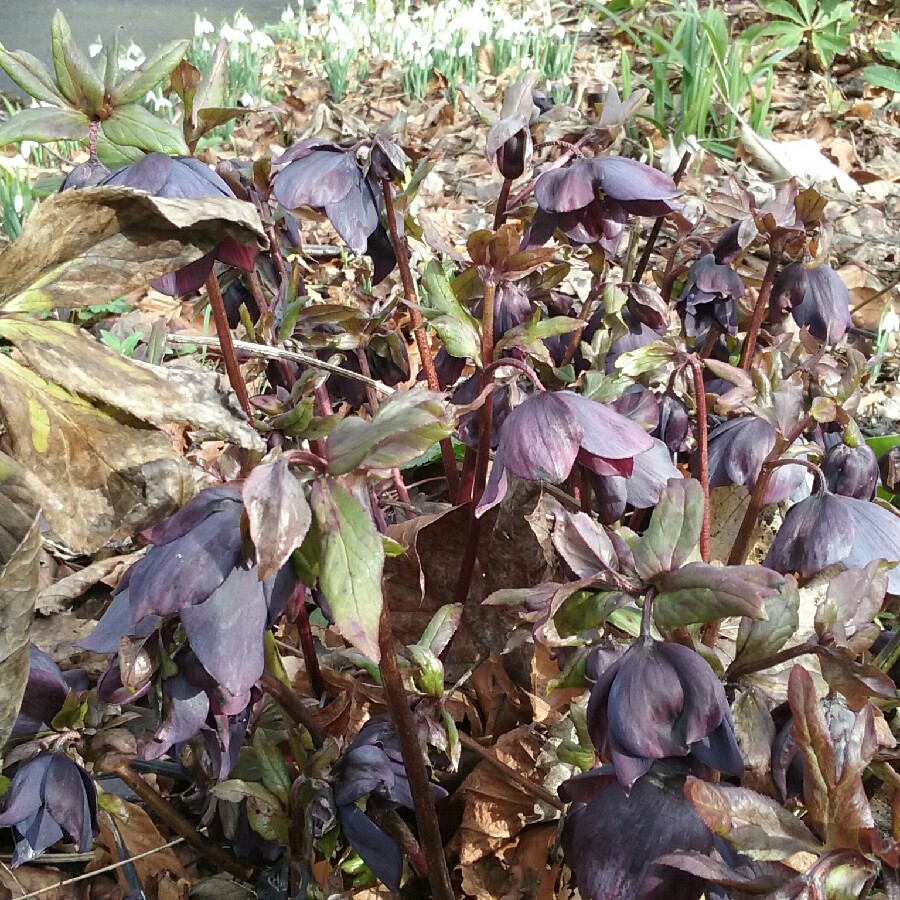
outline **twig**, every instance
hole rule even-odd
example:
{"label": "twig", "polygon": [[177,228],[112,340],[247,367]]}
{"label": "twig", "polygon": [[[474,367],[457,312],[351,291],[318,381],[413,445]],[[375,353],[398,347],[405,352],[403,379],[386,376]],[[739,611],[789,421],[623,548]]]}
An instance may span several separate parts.
{"label": "twig", "polygon": [[538,800],[551,806],[560,811],[564,811],[567,805],[541,785],[531,780],[508,765],[498,758],[469,735],[460,731],[458,738],[463,747],[474,752],[508,778],[513,781],[529,794]]}
{"label": "twig", "polygon": [[381,653],[380,667],[385,693],[400,746],[414,802],[416,820],[423,852],[428,865],[428,878],[433,900],[455,900],[444,848],[424,755],[398,664],[389,614],[386,606],[382,611],[379,633],[379,642]]}
{"label": "twig", "polygon": [[196,849],[212,863],[241,881],[253,882],[255,873],[253,869],[238,862],[220,846],[200,832],[139,775],[131,771],[125,763],[114,769],[115,774],[170,828]]}
{"label": "twig", "polygon": [[145,858],[185,842],[185,837],[178,837],[158,847],[132,855],[127,858],[86,873],[66,879],[14,898],[14,900],[27,900],[56,890],[65,886],[94,878],[99,875],[114,871],[140,859]]}
{"label": "twig", "polygon": [[[324,362],[310,355],[291,350],[232,339],[232,343],[235,349],[252,356],[274,360],[288,360],[297,362],[365,384],[386,395],[394,394],[394,390],[373,379],[331,363]],[[218,338],[213,336],[200,336],[176,334],[169,334],[166,339],[169,343],[182,344],[194,344],[221,350],[221,344]]]}

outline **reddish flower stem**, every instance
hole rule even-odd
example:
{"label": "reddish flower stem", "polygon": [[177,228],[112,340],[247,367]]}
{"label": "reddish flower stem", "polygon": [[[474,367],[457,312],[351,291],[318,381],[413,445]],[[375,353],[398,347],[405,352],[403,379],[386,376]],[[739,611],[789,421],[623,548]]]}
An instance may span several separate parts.
{"label": "reddish flower stem", "polygon": [[241,374],[234,347],[223,299],[215,272],[211,272],[206,281],[206,285],[224,363],[229,382],[249,420],[253,422],[253,415],[245,382]]}
{"label": "reddish flower stem", "polygon": [[812,417],[807,413],[785,439],[776,438],[775,445],[763,464],[759,476],[751,494],[749,503],[728,559],[728,565],[742,565],[745,560],[756,523],[763,505],[763,500],[773,469],[769,464],[779,459],[787,448],[791,446],[803,433],[812,422]]}
{"label": "reddish flower stem", "polygon": [[496,231],[504,224],[512,181],[505,177],[498,196],[493,228]]}
{"label": "reddish flower stem", "polygon": [[312,714],[302,702],[298,694],[273,675],[264,672],[260,679],[260,685],[272,698],[278,702],[292,719],[306,729],[315,748],[321,748],[324,744],[327,735],[322,727]]}
{"label": "reddish flower stem", "polygon": [[[407,302],[419,355],[429,389],[436,392],[441,392],[440,386],[422,316],[417,307],[417,296],[409,262],[409,254],[405,239],[400,236],[397,226],[392,183],[387,178],[381,182],[389,233],[401,278],[405,298]],[[459,477],[455,456],[450,438],[445,438],[440,443],[442,458],[451,502],[457,502],[459,490]]]}
{"label": "reddish flower stem", "polygon": [[770,258],[759,291],[756,303],[741,353],[740,367],[745,370],[750,370],[762,321],[768,306],[776,271],[780,262],[782,254],[780,243],[773,242],[770,249]]}
{"label": "reddish flower stem", "polygon": [[509,367],[517,369],[529,378],[535,387],[540,393],[546,390],[534,369],[523,361],[514,358],[504,357],[493,362],[489,365],[485,367],[484,374],[487,375],[502,367]]}
{"label": "reddish flower stem", "polygon": [[444,852],[442,839],[425,758],[397,660],[389,612],[386,606],[382,610],[379,633],[379,642],[381,654],[380,668],[386,697],[400,746],[414,804],[419,837],[428,868],[427,872],[433,900],[454,900],[454,893]]}
{"label": "reddish flower stem", "polygon": [[298,581],[294,588],[295,598],[298,593],[300,602],[296,604],[297,612],[296,624],[305,667],[312,691],[317,700],[321,700],[325,692],[325,683],[321,672],[314,642],[305,599],[306,589],[302,582]]}
{"label": "reddish flower stem", "polygon": [[[480,535],[480,519],[476,517],[476,508],[485,488],[491,448],[493,417],[493,398],[489,393],[480,411],[479,420],[478,446],[473,478],[471,511],[466,545],[461,563],[455,594],[455,602],[465,603],[472,580]],[[482,341],[481,354],[484,367],[480,385],[482,390],[492,383],[492,374],[489,370],[493,357],[494,304],[496,292],[496,282],[490,278],[484,278],[484,300],[482,316]]]}
{"label": "reddish flower stem", "polygon": [[698,440],[698,474],[704,497],[704,508],[700,539],[700,552],[702,561],[708,563],[710,558],[710,499],[708,445],[708,422],[702,366],[695,354],[688,357],[687,364],[691,370],[697,418]]}

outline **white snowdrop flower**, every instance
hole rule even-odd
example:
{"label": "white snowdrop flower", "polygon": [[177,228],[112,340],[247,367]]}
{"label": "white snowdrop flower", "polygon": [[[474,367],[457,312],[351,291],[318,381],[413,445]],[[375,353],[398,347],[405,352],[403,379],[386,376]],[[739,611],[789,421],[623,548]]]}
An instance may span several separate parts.
{"label": "white snowdrop flower", "polygon": [[220,37],[234,45],[239,45],[248,43],[247,35],[243,31],[235,29],[227,23],[224,23],[219,32]]}
{"label": "white snowdrop flower", "polygon": [[263,32],[256,30],[250,33],[250,42],[251,52],[256,53],[274,46],[274,43],[271,37]]}
{"label": "white snowdrop flower", "polygon": [[270,62],[263,65],[261,69],[262,75],[267,78],[271,77],[274,73],[274,65]]}
{"label": "white snowdrop flower", "polygon": [[287,24],[293,21],[295,17],[295,13],[291,7],[287,7],[281,14],[281,23]]}
{"label": "white snowdrop flower", "polygon": [[586,33],[590,32],[594,29],[595,25],[590,19],[586,17],[581,22],[579,26],[579,31],[582,33]]}
{"label": "white snowdrop flower", "polygon": [[161,89],[158,93],[154,91],[148,92],[144,99],[144,103],[152,103],[156,112],[158,112],[163,109],[172,109],[172,104],[170,100],[162,95]]}
{"label": "white snowdrop flower", "polygon": [[525,55],[521,59],[518,64],[522,70],[526,70],[530,69],[534,67],[534,63],[530,56]]}
{"label": "white snowdrop flower", "polygon": [[254,30],[253,26],[248,17],[242,12],[238,12],[234,18],[234,27],[239,31],[249,34]]}
{"label": "white snowdrop flower", "polygon": [[460,45],[458,52],[460,58],[466,58],[472,55],[473,48],[471,44],[467,42]]}
{"label": "white snowdrop flower", "polygon": [[211,53],[213,49],[211,42],[208,39],[204,39],[201,44],[201,48],[204,53]]}
{"label": "white snowdrop flower", "polygon": [[315,11],[317,15],[322,16],[326,16],[329,11],[328,4],[325,2],[320,2],[317,7]]}
{"label": "white snowdrop flower", "polygon": [[215,28],[212,22],[198,15],[195,16],[194,33],[196,37],[202,37],[203,35],[215,33]]}
{"label": "white snowdrop flower", "polygon": [[24,199],[22,195],[17,193],[13,200],[13,206],[15,211],[17,215],[21,215],[24,209]]}
{"label": "white snowdrop flower", "polygon": [[96,41],[90,44],[88,48],[90,59],[95,57],[101,52],[103,45],[102,40],[98,34]]}
{"label": "white snowdrop flower", "polygon": [[[881,331],[890,333],[900,330],[900,318],[892,308],[885,312],[881,320],[880,327]],[[23,144],[23,153],[24,151],[24,142]]]}
{"label": "white snowdrop flower", "polygon": [[36,141],[25,140],[21,142],[20,147],[21,154],[23,161],[30,159],[32,153],[37,149],[39,145]]}
{"label": "white snowdrop flower", "polygon": [[238,105],[242,107],[247,108],[254,106],[256,102],[255,98],[248,92],[244,92],[238,101]]}
{"label": "white snowdrop flower", "polygon": [[561,41],[565,39],[566,35],[565,28],[560,24],[555,24],[549,31],[548,35],[551,39],[555,39]]}

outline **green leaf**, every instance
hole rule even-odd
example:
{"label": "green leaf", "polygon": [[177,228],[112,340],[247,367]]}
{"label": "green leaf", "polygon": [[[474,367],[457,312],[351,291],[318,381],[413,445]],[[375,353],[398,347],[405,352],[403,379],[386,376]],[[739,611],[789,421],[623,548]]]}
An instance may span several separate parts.
{"label": "green leaf", "polygon": [[778,652],[796,632],[799,626],[799,614],[800,596],[795,580],[789,576],[778,593],[767,596],[764,603],[766,618],[760,621],[745,616],[740,623],[736,644],[736,656],[728,671],[736,676],[742,670],[769,656]]}
{"label": "green leaf", "polygon": [[572,332],[582,324],[579,320],[564,315],[541,320],[540,312],[536,312],[529,322],[510,329],[496,346],[494,353],[495,358],[501,358],[506,350],[515,347],[537,355],[550,362],[549,354],[541,341],[546,338]]}
{"label": "green leaf", "polygon": [[440,607],[432,617],[419,639],[418,644],[428,648],[434,655],[439,656],[445,650],[453,636],[461,624],[463,612],[463,604],[448,604]]}
{"label": "green leaf", "polygon": [[894,67],[878,64],[872,64],[863,69],[863,77],[866,82],[876,87],[881,87],[894,92],[900,92],[900,70]]}
{"label": "green leaf", "polygon": [[169,43],[160,48],[157,53],[120,81],[113,90],[110,98],[112,103],[117,107],[142,101],[145,95],[168,76],[182,60],[190,45],[189,41],[182,40]]}
{"label": "green leaf", "polygon": [[265,241],[262,225],[253,205],[229,198],[163,199],[127,188],[94,188],[88,191],[70,191],[48,197],[29,217],[19,238],[0,255],[0,307],[5,311],[47,311],[56,307],[79,308],[99,304],[125,295],[165,273],[183,267],[208,252],[228,234],[244,244],[251,240]]}
{"label": "green leaf", "polygon": [[440,264],[434,259],[427,264],[423,277],[423,281],[426,291],[427,303],[419,308],[437,333],[447,352],[454,357],[472,359],[477,365],[481,366],[480,345],[480,330],[477,321],[462,305],[453,292]]}
{"label": "green leaf", "polygon": [[333,475],[345,474],[357,469],[389,469],[400,466],[418,457],[434,444],[449,435],[455,425],[455,415],[442,395],[420,388],[395,393],[381,404],[372,420],[368,421],[352,416],[345,418],[336,426],[327,439],[325,456],[328,461],[328,471]]}
{"label": "green leaf", "polygon": [[311,496],[313,513],[320,533],[321,546],[320,569],[320,586],[338,631],[350,643],[375,662],[380,662],[379,628],[383,599],[381,582],[384,564],[384,552],[380,537],[368,514],[352,495],[334,479],[322,478],[313,482]]}
{"label": "green leaf", "polygon": [[83,113],[75,109],[48,107],[33,107],[18,112],[0,125],[0,145],[26,140],[31,140],[43,143],[60,140],[84,141],[89,137],[90,119]]}
{"label": "green leaf", "polygon": [[144,107],[134,104],[116,107],[107,119],[102,121],[100,129],[111,143],[124,147],[135,147],[148,152],[156,151],[171,155],[188,155],[189,149],[180,130],[176,126],[157,117]]}
{"label": "green leaf", "polygon": [[27,684],[29,671],[29,638],[39,584],[42,545],[39,515],[31,495],[26,474],[7,456],[0,454],[0,750],[9,737]]}
{"label": "green leaf", "polygon": [[783,576],[761,566],[734,566],[720,567],[701,562],[693,562],[662,575],[657,581],[659,592],[653,606],[654,619],[660,628],[673,628],[685,625],[702,623],[732,616],[741,616],[757,619],[764,619],[766,599],[777,595],[784,581]]}
{"label": "green leaf", "polygon": [[9,78],[31,97],[38,101],[59,106],[68,105],[52,76],[37,58],[22,50],[12,52],[5,50],[0,44],[0,67],[5,71]]}
{"label": "green leaf", "polygon": [[697,554],[704,509],[704,497],[701,485],[694,479],[673,478],[669,480],[652,515],[650,524],[633,549],[635,568],[640,577],[647,583],[661,574],[678,568]]}
{"label": "green leaf", "polygon": [[896,63],[900,63],[900,32],[894,31],[891,35],[890,39],[877,45],[877,51],[883,57]]}
{"label": "green leaf", "polygon": [[71,104],[91,116],[96,115],[104,106],[104,87],[102,82],[88,59],[76,44],[69,24],[61,11],[57,10],[51,22],[51,41],[53,61],[58,84],[62,93]]}
{"label": "green leaf", "polygon": [[256,466],[244,482],[243,499],[247,511],[251,537],[255,546],[261,581],[271,577],[283,566],[293,551],[302,545],[312,521],[312,515],[303,487],[298,479],[290,470],[288,457],[281,456],[274,463]]}
{"label": "green leaf", "polygon": [[292,779],[282,752],[269,738],[263,728],[255,728],[252,744],[261,772],[263,786],[267,789],[286,807],[288,806]]}
{"label": "green leaf", "polygon": [[801,26],[805,24],[803,17],[789,0],[759,0],[759,4],[762,9],[769,14],[775,16],[779,16],[797,23]]}
{"label": "green leaf", "polygon": [[649,372],[655,372],[674,358],[674,350],[666,341],[656,341],[646,346],[619,355],[615,362],[615,366],[622,374],[633,378]]}
{"label": "green leaf", "polygon": [[881,611],[888,585],[888,574],[892,566],[883,560],[874,560],[864,568],[854,568],[838,573],[829,583],[825,600],[817,606],[814,621],[815,630],[821,644],[851,649],[854,656],[869,648],[882,629],[874,621],[875,616]]}

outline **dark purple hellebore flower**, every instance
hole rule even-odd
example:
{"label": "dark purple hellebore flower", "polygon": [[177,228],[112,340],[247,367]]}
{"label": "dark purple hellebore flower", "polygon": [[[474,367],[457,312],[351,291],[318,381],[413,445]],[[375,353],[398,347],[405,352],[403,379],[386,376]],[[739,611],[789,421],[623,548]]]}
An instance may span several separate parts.
{"label": "dark purple hellebore flower", "polygon": [[735,336],[738,330],[737,301],[744,293],[744,285],[737,273],[728,265],[718,263],[714,254],[709,253],[699,259],[691,266],[682,292],[677,302],[677,307],[684,317],[686,334],[697,342],[703,342],[714,322],[723,331]]}
{"label": "dark purple hellebore flower", "polygon": [[825,452],[821,466],[829,490],[834,493],[862,500],[870,500],[874,497],[879,477],[879,465],[877,456],[868,444],[862,443],[854,447],[842,442],[833,445]]}
{"label": "dark purple hellebore flower", "polygon": [[[788,511],[764,561],[764,565],[782,573],[796,572],[806,578],[833,564],[840,563],[848,568],[862,568],[878,558],[893,562],[900,561],[900,516],[877,503],[834,494],[824,490],[797,503]],[[889,593],[900,593],[900,569],[894,568],[887,573]]]}
{"label": "dark purple hellebore flower", "polygon": [[782,321],[790,312],[798,326],[806,327],[812,336],[827,344],[836,344],[851,326],[849,290],[839,276],[829,265],[823,264],[808,269],[802,262],[794,262],[785,267],[774,283],[770,301],[769,314],[771,321]]}
{"label": "dark purple hellebore flower", "polygon": [[679,207],[671,201],[681,193],[672,179],[664,173],[644,164],[623,157],[600,156],[577,159],[567,167],[552,169],[543,173],[536,183],[534,192],[537,208],[528,231],[523,240],[523,247],[528,248],[544,245],[559,227],[572,242],[580,244],[599,244],[606,253],[613,255],[617,250],[629,215],[661,217]]}
{"label": "dark purple hellebore flower", "polygon": [[560,797],[573,803],[566,814],[561,839],[566,864],[572,869],[581,898],[592,900],[699,900],[705,888],[704,880],[664,865],[656,865],[656,860],[670,853],[692,851],[706,855],[712,853],[714,842],[713,834],[702,821],[691,803],[683,794],[684,775],[670,771],[657,763],[650,773],[637,780],[629,794],[618,782],[608,766],[578,775],[559,786]]}
{"label": "dark purple hellebore flower", "polygon": [[662,441],[671,453],[677,453],[684,452],[687,448],[687,440],[690,430],[689,414],[686,405],[678,398],[668,394],[664,394],[659,399],[659,423],[651,434]]}
{"label": "dark purple hellebore flower", "polygon": [[[402,852],[396,841],[373,822],[356,803],[365,796],[370,803],[386,808],[415,808],[398,740],[389,719],[378,717],[367,722],[345,752],[334,785],[334,798],[344,835],[359,855],[380,880],[393,891],[399,891],[403,864]],[[433,784],[429,786],[435,801],[446,797],[445,789]]]}
{"label": "dark purple hellebore flower", "polygon": [[75,167],[67,174],[60,187],[60,192],[68,190],[76,190],[99,185],[111,174],[109,169],[97,159],[89,159],[88,161]]}
{"label": "dark purple hellebore flower", "polygon": [[41,731],[48,729],[71,691],[80,693],[88,689],[87,673],[81,668],[64,673],[48,655],[32,644],[29,648],[29,674],[24,696],[10,736],[14,739],[32,736]]}
{"label": "dark purple hellebore flower", "polygon": [[3,809],[0,813],[0,826],[13,828],[17,838],[12,863],[14,867],[33,860],[64,837],[75,843],[80,852],[91,849],[93,835],[98,830],[97,821],[96,789],[92,780],[85,771],[61,751],[41,753],[18,767],[2,800]]}
{"label": "dark purple hellebore flower", "polygon": [[497,451],[489,479],[477,510],[479,516],[502,500],[507,490],[507,471],[526,480],[559,484],[567,478],[577,460],[595,474],[631,476],[635,457],[651,448],[653,440],[643,429],[607,406],[569,391],[538,393],[526,399],[508,415],[501,428]]}
{"label": "dark purple hellebore flower", "polygon": [[355,151],[318,138],[310,138],[301,141],[284,152],[274,165],[280,169],[273,180],[273,191],[277,200],[288,210],[305,206],[321,212],[328,218],[337,233],[354,252],[372,256],[376,269],[374,281],[378,282],[394,268],[395,260],[387,234],[380,222],[382,203],[379,185],[375,179],[366,177],[356,159]]}
{"label": "dark purple hellebore flower", "polygon": [[[232,724],[228,719],[245,711],[252,699],[252,692],[264,668],[263,650],[264,634],[284,609],[296,581],[289,564],[266,581],[260,581],[257,566],[248,566],[242,559],[241,519],[243,506],[238,488],[225,486],[203,490],[173,516],[142,534],[153,545],[147,554],[125,574],[110,605],[93,633],[79,645],[95,652],[117,652],[122,637],[148,638],[168,619],[177,616],[191,649],[179,657],[177,675],[163,681],[164,721],[148,751],[158,756],[174,742],[186,739],[187,723],[197,732],[209,716],[223,743]],[[122,703],[129,691],[122,690],[120,673],[108,672],[101,684],[112,700]],[[144,693],[156,668],[148,665],[144,683],[128,684],[132,700]],[[110,667],[119,670],[116,658]]]}
{"label": "dark purple hellebore flower", "polygon": [[743,764],[736,743],[731,712],[722,684],[708,663],[695,651],[678,644],[656,641],[646,636],[637,639],[624,655],[603,671],[592,689],[587,711],[587,722],[591,738],[600,753],[610,759],[619,782],[626,792],[649,771],[655,760],[688,756],[713,769],[737,776],[743,773]]}
{"label": "dark purple hellebore flower", "polygon": [[[236,197],[230,187],[204,163],[192,157],[173,157],[153,151],[139,161],[116,171],[99,183],[105,186],[124,186],[146,191],[154,196],[169,198]],[[200,288],[212,271],[216,260],[246,271],[252,271],[258,252],[257,246],[244,246],[231,237],[225,237],[214,250],[180,270],[162,276],[153,282],[153,288],[172,297],[187,294]]]}
{"label": "dark purple hellebore flower", "polygon": [[[709,482],[711,487],[720,487],[736,483],[752,490],[758,478],[764,461],[775,445],[776,431],[772,425],[757,416],[749,416],[729,420],[714,428],[710,433],[708,442]],[[773,471],[762,500],[764,504],[779,503],[793,495],[806,482],[806,471],[803,466],[780,466]]]}

